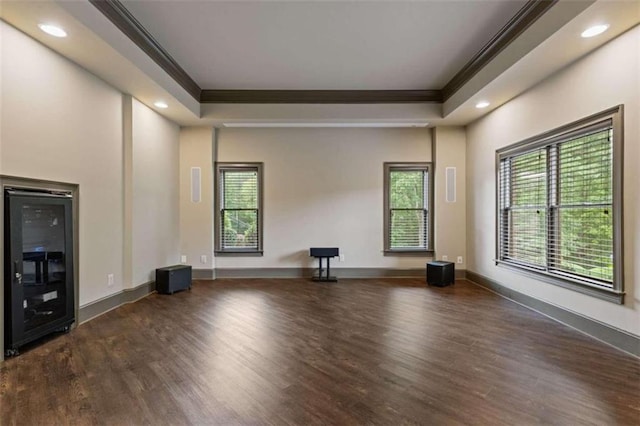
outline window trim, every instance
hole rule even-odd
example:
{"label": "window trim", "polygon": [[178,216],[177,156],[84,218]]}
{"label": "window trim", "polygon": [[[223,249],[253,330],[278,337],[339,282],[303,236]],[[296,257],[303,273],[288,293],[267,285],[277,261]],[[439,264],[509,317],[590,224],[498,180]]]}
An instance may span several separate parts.
{"label": "window trim", "polygon": [[[264,215],[263,204],[263,197],[264,189],[263,178],[264,174],[263,170],[264,166],[262,162],[247,162],[243,163],[229,162],[215,162],[214,187],[214,234],[215,248],[214,252],[215,256],[263,256],[263,238],[264,232],[263,219]],[[221,224],[222,217],[221,210],[221,204],[222,190],[220,186],[222,182],[221,177],[222,172],[228,170],[242,170],[245,169],[256,169],[258,176],[258,219],[257,223],[258,229],[258,249],[246,248],[222,249]]]}
{"label": "window trim", "polygon": [[[614,107],[530,138],[496,150],[495,159],[496,195],[495,204],[495,263],[545,282],[619,304],[624,304],[624,261],[623,238],[623,155],[624,145],[623,104]],[[515,262],[501,259],[500,241],[500,163],[502,159],[545,147],[552,144],[564,141],[583,133],[589,128],[610,120],[613,131],[612,152],[613,159],[612,182],[613,238],[613,250],[614,268],[612,285],[611,289],[592,283],[587,279],[579,279],[567,274],[544,271]]]}
{"label": "window trim", "polygon": [[[433,243],[434,239],[433,237],[434,209],[433,205],[434,199],[433,162],[383,162],[384,171],[383,190],[384,194],[383,211],[383,235],[384,247],[383,252],[385,256],[389,255],[396,256],[432,256],[434,253]],[[426,249],[391,249],[390,244],[390,172],[397,169],[409,171],[414,170],[426,171],[428,178],[427,217],[428,236]]]}

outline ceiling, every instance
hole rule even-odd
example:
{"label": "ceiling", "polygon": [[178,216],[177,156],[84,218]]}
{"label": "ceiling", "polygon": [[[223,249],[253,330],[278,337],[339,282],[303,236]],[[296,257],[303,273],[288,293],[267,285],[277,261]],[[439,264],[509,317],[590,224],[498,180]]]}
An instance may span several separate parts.
{"label": "ceiling", "polygon": [[524,4],[526,0],[498,1],[331,2],[327,1],[304,2],[226,1],[203,2],[167,1],[126,1],[121,2],[197,83],[202,89],[381,90],[441,89],[483,45],[495,35]]}
{"label": "ceiling", "polygon": [[[143,37],[148,37],[146,49],[89,0],[4,1],[0,2],[0,18],[181,125],[276,124],[360,125],[398,124],[464,125],[480,117],[640,22],[640,2],[607,0],[564,0],[549,3],[540,16],[523,26],[504,44],[502,28],[517,14],[538,1],[323,1],[217,1],[157,0],[115,2],[141,26]],[[270,98],[269,90],[324,90],[357,91],[356,98],[364,91],[433,91],[439,95],[427,102],[368,101],[319,103],[306,101],[298,104]],[[257,102],[203,101],[197,94],[219,90],[250,91]],[[55,22],[66,29],[70,37],[56,40],[38,30],[38,22]],[[610,30],[598,37],[582,40],[578,34],[588,26],[600,22],[610,23]],[[479,99],[490,100],[491,106],[481,111],[474,106]],[[156,100],[164,100],[170,108],[159,110],[153,105]],[[488,46],[491,54],[478,61]],[[164,63],[155,56],[158,51],[165,59]]]}

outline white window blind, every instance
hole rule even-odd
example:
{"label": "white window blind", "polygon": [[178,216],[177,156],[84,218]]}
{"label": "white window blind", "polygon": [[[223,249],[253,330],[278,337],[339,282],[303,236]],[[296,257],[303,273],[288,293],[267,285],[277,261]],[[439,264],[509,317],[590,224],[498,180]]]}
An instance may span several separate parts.
{"label": "white window blind", "polygon": [[219,250],[224,251],[259,251],[261,246],[260,235],[260,173],[258,167],[241,167],[228,166],[219,168],[219,207],[220,211],[219,230]]}
{"label": "white window blind", "polygon": [[512,154],[500,155],[498,172],[499,196],[498,246],[499,260],[556,275],[611,289],[614,289],[613,156],[613,120],[607,120],[582,128],[529,149],[522,149]]}
{"label": "white window blind", "polygon": [[560,144],[552,149],[552,168],[557,170],[557,189],[553,201],[554,220],[550,223],[553,239],[549,248],[552,261],[550,267],[555,270],[582,275],[611,285],[613,278],[613,223],[612,219],[613,199],[612,176],[613,172],[612,137],[612,128],[608,127]]}
{"label": "white window blind", "polygon": [[427,166],[394,166],[388,166],[387,187],[387,228],[386,232],[387,250],[406,251],[425,251],[429,249],[429,212],[428,208],[429,200],[429,175]]}

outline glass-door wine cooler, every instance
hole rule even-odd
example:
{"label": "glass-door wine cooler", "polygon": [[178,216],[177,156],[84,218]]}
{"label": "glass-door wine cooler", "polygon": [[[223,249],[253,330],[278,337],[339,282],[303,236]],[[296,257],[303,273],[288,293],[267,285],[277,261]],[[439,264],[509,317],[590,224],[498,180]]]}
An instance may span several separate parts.
{"label": "glass-door wine cooler", "polygon": [[72,197],[71,193],[34,191],[20,189],[4,188],[4,207],[5,219],[4,246],[5,336],[5,355],[10,356],[17,355],[19,347],[52,332],[68,330],[74,320],[74,290]]}

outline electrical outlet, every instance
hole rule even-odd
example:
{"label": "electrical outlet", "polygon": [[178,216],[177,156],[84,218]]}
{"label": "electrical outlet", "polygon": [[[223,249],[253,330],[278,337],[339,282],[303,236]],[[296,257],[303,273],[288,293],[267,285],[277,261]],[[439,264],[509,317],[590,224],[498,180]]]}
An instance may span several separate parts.
{"label": "electrical outlet", "polygon": [[344,262],[345,261],[345,257],[344,254],[340,254],[339,257],[340,262]]}
{"label": "electrical outlet", "polygon": [[181,263],[187,263],[187,257],[186,255],[182,255],[181,258]]}
{"label": "electrical outlet", "polygon": [[462,264],[463,262],[463,258],[462,256],[458,256],[457,258],[457,262],[458,264]]}
{"label": "electrical outlet", "polygon": [[447,255],[443,255],[442,257],[442,261],[448,261],[448,257]]}
{"label": "electrical outlet", "polygon": [[200,260],[202,264],[206,264],[207,262],[207,255],[201,255],[201,256]]}
{"label": "electrical outlet", "polygon": [[108,274],[107,279],[107,285],[110,287],[114,285],[114,274]]}

